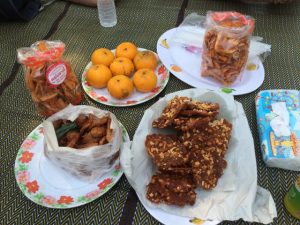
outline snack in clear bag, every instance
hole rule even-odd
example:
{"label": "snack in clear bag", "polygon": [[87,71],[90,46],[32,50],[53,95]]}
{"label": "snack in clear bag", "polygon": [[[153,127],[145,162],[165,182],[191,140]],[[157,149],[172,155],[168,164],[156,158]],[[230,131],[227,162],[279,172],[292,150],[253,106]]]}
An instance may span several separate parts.
{"label": "snack in clear bag", "polygon": [[33,43],[30,48],[21,48],[17,50],[17,54],[18,62],[23,65],[26,85],[36,106],[39,113],[44,116],[50,116],[64,108],[70,103],[74,105],[79,104],[82,99],[82,94],[80,86],[75,74],[69,63],[61,58],[65,49],[65,44],[60,41],[49,41],[44,40]]}
{"label": "snack in clear bag", "polygon": [[[96,107],[82,105],[76,106],[70,105],[46,119],[43,123],[45,137],[44,146],[44,154],[51,162],[82,181],[92,182],[100,177],[107,172],[111,170],[117,165],[119,156],[120,148],[122,144],[122,132],[118,120],[111,112],[94,108]],[[98,130],[103,128],[105,129],[102,136]],[[62,121],[62,124],[58,125],[57,121]],[[72,127],[72,124],[76,124],[78,126]],[[62,132],[61,128],[66,131]]]}
{"label": "snack in clear bag", "polygon": [[201,75],[204,76],[208,76],[212,77],[220,82],[224,85],[231,85],[239,76],[246,64],[248,57],[250,41],[250,38],[254,29],[254,19],[236,12],[209,12],[206,17],[206,32],[204,37],[202,58]]}

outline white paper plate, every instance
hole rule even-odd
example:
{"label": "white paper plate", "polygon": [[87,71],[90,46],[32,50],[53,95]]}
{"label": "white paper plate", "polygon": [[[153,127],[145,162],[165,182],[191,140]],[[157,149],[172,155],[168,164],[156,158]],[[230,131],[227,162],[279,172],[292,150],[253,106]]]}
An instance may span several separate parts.
{"label": "white paper plate", "polygon": [[221,222],[216,221],[205,221],[198,218],[191,218],[172,215],[160,209],[151,208],[143,204],[143,205],[150,214],[156,219],[160,222],[166,225],[177,225],[175,224],[182,225],[215,225]]}
{"label": "white paper plate", "polygon": [[[72,208],[86,204],[96,199],[104,194],[112,188],[118,181],[121,177],[123,173],[119,163],[117,165],[114,169],[106,173],[99,179],[93,182],[89,183],[81,181],[71,175],[65,171],[57,167],[46,158],[44,154],[44,131],[42,125],[37,126],[23,142],[17,154],[15,165],[15,174],[18,185],[25,196],[35,203],[39,205],[51,208],[57,208],[61,209],[66,208]],[[123,132],[123,141],[129,141],[129,137],[125,128],[121,125]]]}
{"label": "white paper plate", "polygon": [[[197,49],[197,51],[188,47],[184,46],[176,46],[171,48],[168,41],[176,31],[176,30],[181,28],[174,28],[169,30],[162,34],[157,43],[157,51],[158,55],[162,62],[172,74],[173,74],[179,79],[193,87],[204,88],[211,90],[220,90],[226,93],[231,93],[234,95],[241,95],[246,94],[252,92],[261,86],[264,80],[265,73],[263,65],[260,59],[257,57],[252,60],[248,61],[246,66],[240,77],[229,87],[225,87],[220,83],[209,77],[201,77],[200,73],[201,69],[201,49]],[[190,62],[188,66],[184,63],[188,60]],[[194,54],[189,53],[192,51]]]}
{"label": "white paper plate", "polygon": [[[135,90],[132,95],[127,98],[123,99],[116,99],[110,95],[106,88],[99,89],[91,87],[86,80],[86,73],[88,69],[92,66],[91,62],[86,66],[82,75],[82,85],[84,90],[88,96],[97,102],[105,105],[121,107],[131,106],[140,104],[145,102],[153,98],[159,94],[163,90],[167,84],[169,79],[169,72],[158,58],[158,64],[155,70],[157,77],[157,84],[155,88],[151,92],[145,93],[139,92]],[[144,51],[147,49],[138,48],[139,51]],[[113,54],[116,50],[112,50]]]}

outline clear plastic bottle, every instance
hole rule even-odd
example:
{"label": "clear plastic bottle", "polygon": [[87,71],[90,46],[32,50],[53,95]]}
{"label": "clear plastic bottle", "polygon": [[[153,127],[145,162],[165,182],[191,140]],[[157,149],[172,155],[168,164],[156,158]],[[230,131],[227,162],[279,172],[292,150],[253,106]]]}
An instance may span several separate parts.
{"label": "clear plastic bottle", "polygon": [[100,23],[103,27],[111,27],[115,26],[117,22],[117,18],[115,4],[114,0],[97,0],[97,4],[98,12]]}

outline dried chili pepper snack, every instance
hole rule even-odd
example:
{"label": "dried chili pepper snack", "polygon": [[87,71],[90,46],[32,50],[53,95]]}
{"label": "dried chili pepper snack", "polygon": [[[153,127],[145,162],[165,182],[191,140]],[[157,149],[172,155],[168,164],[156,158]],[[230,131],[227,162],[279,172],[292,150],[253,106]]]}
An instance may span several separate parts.
{"label": "dried chili pepper snack", "polygon": [[21,48],[17,50],[18,63],[22,63],[25,77],[25,83],[37,108],[40,115],[49,116],[59,111],[64,108],[70,103],[76,105],[80,103],[82,99],[82,92],[79,83],[73,70],[68,62],[62,59],[65,48],[65,44],[60,41],[47,41],[43,40],[35,43],[28,48]]}
{"label": "dried chili pepper snack", "polygon": [[224,85],[230,85],[238,78],[245,66],[248,58],[250,38],[254,29],[254,19],[248,16],[235,12],[209,12],[206,17],[206,32],[204,37],[202,58],[201,75],[204,76],[208,76],[212,77]]}

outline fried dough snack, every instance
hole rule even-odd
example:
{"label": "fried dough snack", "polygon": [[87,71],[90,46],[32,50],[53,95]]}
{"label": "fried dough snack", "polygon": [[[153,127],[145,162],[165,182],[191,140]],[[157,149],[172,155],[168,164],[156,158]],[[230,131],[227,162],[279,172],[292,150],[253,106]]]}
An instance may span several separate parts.
{"label": "fried dough snack", "polygon": [[57,136],[59,145],[60,146],[70,147],[78,149],[87,148],[93,146],[103,145],[110,142],[112,139],[112,130],[110,127],[111,120],[109,117],[105,117],[99,118],[91,114],[86,115],[80,114],[78,118],[74,122],[66,120],[58,120],[53,122],[53,125],[56,131]]}
{"label": "fried dough snack", "polygon": [[[25,77],[25,83],[37,108],[39,113],[44,116],[49,116],[66,107],[69,103],[76,105],[80,103],[82,99],[81,89],[75,74],[72,69],[69,63],[61,60],[62,55],[65,47],[64,43],[57,41],[39,41],[32,45],[31,48],[24,48],[18,49],[18,60],[23,66]],[[55,65],[60,66],[60,71],[55,72],[52,76],[53,79],[60,79],[57,84],[53,84],[49,76],[51,69],[56,70]],[[60,72],[62,68],[63,72]]]}
{"label": "fried dough snack", "polygon": [[[227,151],[232,129],[232,124],[225,119],[216,119],[220,108],[217,103],[213,103],[194,101],[189,98],[176,96],[168,103],[161,116],[152,123],[153,127],[160,128],[173,128],[177,130],[177,134],[151,134],[147,135],[145,143],[146,149],[153,162],[157,167],[159,172],[153,176],[148,186],[146,197],[154,203],[160,203],[173,204],[179,206],[183,206],[187,204],[194,205],[196,194],[194,190],[197,186],[205,190],[211,190],[217,185],[218,181],[227,165],[226,161],[224,158]],[[186,190],[179,193],[174,187],[180,190]],[[184,188],[187,184],[189,189]]]}
{"label": "fried dough snack", "polygon": [[245,67],[248,57],[250,38],[254,28],[254,20],[236,12],[212,12],[207,15],[207,29],[204,37],[202,58],[201,75],[204,76],[210,76],[225,85],[230,85],[235,81]]}

